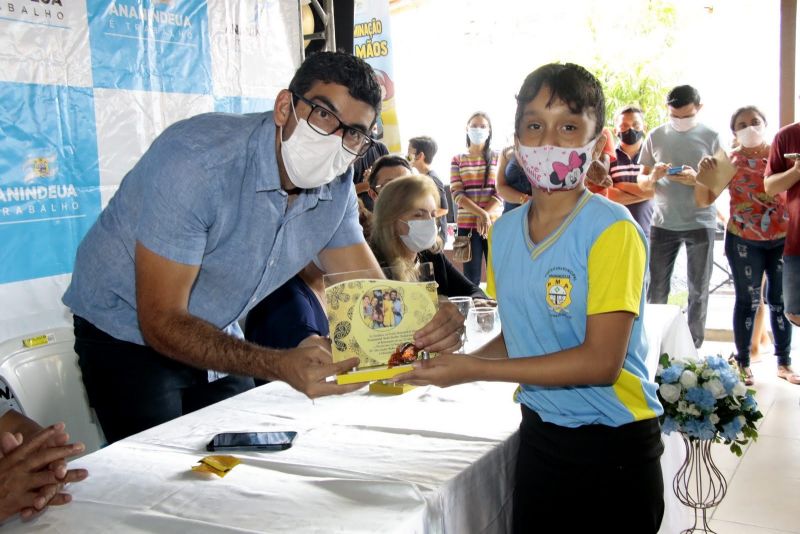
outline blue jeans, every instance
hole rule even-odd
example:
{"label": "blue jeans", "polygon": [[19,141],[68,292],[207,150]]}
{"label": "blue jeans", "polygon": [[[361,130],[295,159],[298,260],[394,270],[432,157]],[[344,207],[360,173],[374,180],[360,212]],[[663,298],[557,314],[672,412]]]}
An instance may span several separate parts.
{"label": "blue jeans", "polygon": [[783,256],[784,263],[783,268],[783,296],[786,313],[794,315],[800,315],[800,256]]}
{"label": "blue jeans", "polygon": [[[488,259],[488,244],[487,239],[481,236],[477,231],[473,229],[470,242],[471,246],[471,252],[472,256],[470,261],[463,264],[463,272],[466,278],[472,282],[476,286],[480,285],[482,270],[482,263],[484,259]],[[463,228],[458,228],[458,236],[464,236],[469,235],[471,229]]]}
{"label": "blue jeans", "polygon": [[732,271],[736,296],[733,317],[734,338],[737,350],[737,361],[742,367],[750,366],[750,348],[755,315],[760,304],[761,283],[765,273],[767,278],[765,298],[769,308],[771,326],[774,339],[775,351],[779,365],[790,365],[791,335],[791,327],[784,315],[783,290],[783,255],[784,239],[764,241],[748,240],[726,232],[725,245],[725,252]]}
{"label": "blue jeans", "polygon": [[663,304],[667,303],[675,260],[682,245],[686,245],[687,261],[688,303],[688,322],[695,346],[699,348],[703,344],[709,291],[709,282],[713,264],[714,229],[704,228],[682,231],[672,231],[657,227],[652,227],[650,237],[650,283],[647,294],[648,303]]}
{"label": "blue jeans", "polygon": [[95,410],[104,434],[109,444],[162,423],[233,396],[254,387],[253,378],[230,375],[209,383],[207,371],[192,367],[160,354],[151,348],[117,339],[102,331],[87,320],[74,316],[75,348],[90,404]]}

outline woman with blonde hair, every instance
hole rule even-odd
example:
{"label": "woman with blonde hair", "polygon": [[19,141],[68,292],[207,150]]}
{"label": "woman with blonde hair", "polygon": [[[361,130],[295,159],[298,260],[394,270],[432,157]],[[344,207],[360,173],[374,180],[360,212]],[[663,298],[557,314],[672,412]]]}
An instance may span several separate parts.
{"label": "woman with blonde hair", "polygon": [[396,179],[384,186],[375,204],[373,215],[370,245],[376,257],[381,264],[392,269],[394,278],[403,281],[416,280],[416,268],[419,263],[432,262],[439,294],[447,296],[469,296],[486,299],[486,295],[480,288],[471,282],[447,260],[443,252],[443,245],[436,228],[436,218],[441,216],[438,191],[433,181],[423,174]]}

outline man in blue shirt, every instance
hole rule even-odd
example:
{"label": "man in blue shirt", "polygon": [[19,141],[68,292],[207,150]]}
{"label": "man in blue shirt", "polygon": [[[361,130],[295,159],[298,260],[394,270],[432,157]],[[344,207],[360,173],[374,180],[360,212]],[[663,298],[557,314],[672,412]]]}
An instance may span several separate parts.
{"label": "man in blue shirt", "polygon": [[[326,272],[344,272],[378,267],[358,224],[351,164],[371,146],[368,133],[380,110],[380,90],[369,65],[345,53],[317,53],[303,62],[288,87],[278,93],[273,112],[254,115],[204,114],[176,123],[163,132],[126,176],[119,189],[79,247],[72,281],[63,299],[75,316],[76,347],[90,403],[95,409],[107,439],[112,442],[253,387],[251,378],[282,380],[310,397],[349,392],[358,387],[325,382],[327,377],[356,366],[356,358],[332,364],[329,341],[310,335],[295,349],[280,351],[243,342],[237,321],[254,306],[297,273],[317,255]],[[433,351],[455,348],[463,322],[454,307],[443,306],[433,321],[415,335],[416,345]],[[231,374],[215,381],[208,370]]]}

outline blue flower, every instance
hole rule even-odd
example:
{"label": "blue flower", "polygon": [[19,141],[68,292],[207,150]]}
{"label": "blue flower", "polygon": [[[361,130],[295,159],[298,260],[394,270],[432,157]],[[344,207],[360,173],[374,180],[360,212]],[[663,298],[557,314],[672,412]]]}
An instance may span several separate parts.
{"label": "blue flower", "polygon": [[714,426],[707,417],[702,419],[688,419],[683,424],[683,429],[685,433],[691,437],[703,440],[710,440],[714,438],[716,433]]}
{"label": "blue flower", "polygon": [[664,420],[661,426],[662,433],[669,434],[674,431],[678,431],[679,427],[678,422],[673,418],[669,416],[665,416]]}
{"label": "blue flower", "polygon": [[742,429],[742,424],[739,417],[734,417],[731,421],[724,425],[721,433],[723,437],[727,440],[731,441],[735,440]]}
{"label": "blue flower", "polygon": [[739,376],[728,366],[727,371],[720,371],[720,379],[724,386],[727,393],[730,394],[735,386],[740,380]]}
{"label": "blue flower", "polygon": [[685,399],[689,402],[694,404],[704,412],[710,412],[714,409],[716,401],[713,394],[708,390],[701,387],[693,387],[686,391]]}
{"label": "blue flower", "polygon": [[755,411],[757,408],[757,404],[752,394],[748,393],[742,401],[741,404],[743,411],[749,412],[750,411]]}
{"label": "blue flower", "polygon": [[661,376],[662,383],[673,383],[679,380],[680,376],[684,369],[684,365],[675,363],[664,369],[664,370]]}
{"label": "blue flower", "polygon": [[723,358],[719,356],[710,356],[706,358],[706,362],[707,366],[713,370],[722,371],[731,368],[727,361]]}

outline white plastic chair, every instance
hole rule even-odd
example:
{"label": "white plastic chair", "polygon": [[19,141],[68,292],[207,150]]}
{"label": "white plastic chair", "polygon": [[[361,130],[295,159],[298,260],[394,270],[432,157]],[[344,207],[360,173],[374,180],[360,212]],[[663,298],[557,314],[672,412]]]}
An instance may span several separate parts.
{"label": "white plastic chair", "polygon": [[97,450],[105,443],[102,432],[91,411],[81,376],[77,355],[74,351],[74,335],[71,326],[44,331],[8,340],[0,344],[0,376],[8,385],[24,415],[44,426],[63,421],[72,441],[80,441],[85,444],[87,453]]}

